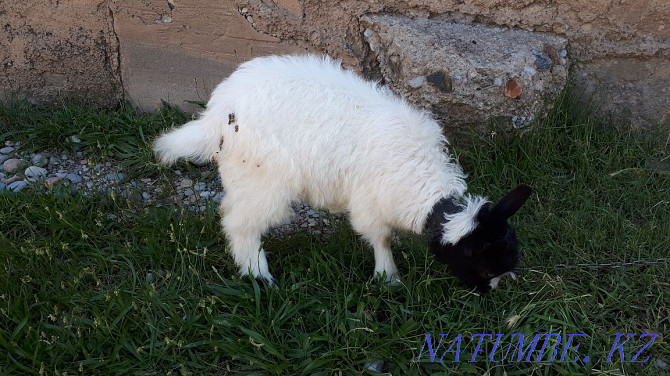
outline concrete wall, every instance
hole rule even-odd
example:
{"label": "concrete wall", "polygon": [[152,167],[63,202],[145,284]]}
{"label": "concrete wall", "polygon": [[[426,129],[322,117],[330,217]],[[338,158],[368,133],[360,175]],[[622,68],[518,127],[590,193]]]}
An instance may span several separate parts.
{"label": "concrete wall", "polygon": [[[241,62],[260,55],[308,51],[328,53],[342,59],[343,63],[373,78],[391,80],[384,64],[389,59],[372,50],[364,35],[368,25],[365,20],[378,15],[391,15],[415,19],[517,29],[567,40],[567,59],[572,66],[570,79],[580,86],[597,92],[605,110],[630,117],[638,126],[652,127],[670,118],[670,0],[419,0],[362,2],[357,0],[223,0],[214,2],[202,0],[109,0],[97,1],[75,0],[5,0],[0,3],[0,94],[42,100],[69,95],[82,96],[110,104],[125,97],[148,111],[159,105],[161,99],[180,105],[186,100],[206,100],[211,90]],[[510,67],[504,79],[516,78],[525,67]],[[392,35],[388,43],[397,44]]]}

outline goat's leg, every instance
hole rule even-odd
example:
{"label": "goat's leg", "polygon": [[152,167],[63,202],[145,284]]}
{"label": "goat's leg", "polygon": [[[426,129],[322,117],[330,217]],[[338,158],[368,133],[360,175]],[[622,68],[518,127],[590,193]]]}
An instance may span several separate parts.
{"label": "goat's leg", "polygon": [[223,199],[221,205],[223,214],[221,223],[230,245],[230,252],[236,264],[239,268],[239,273],[243,276],[251,274],[255,278],[261,278],[271,285],[275,282],[269,270],[265,251],[261,248],[261,236],[273,225],[280,223],[291,214],[290,201],[281,202],[275,198],[269,196],[257,195],[251,199],[238,197],[229,193]]}
{"label": "goat's leg", "polygon": [[390,227],[368,222],[365,217],[361,218],[356,216],[352,216],[351,220],[353,228],[362,235],[370,244],[373,247],[375,259],[375,267],[374,274],[375,278],[380,278],[385,275],[385,281],[394,284],[399,282],[398,271],[392,255],[391,246],[392,231]]}

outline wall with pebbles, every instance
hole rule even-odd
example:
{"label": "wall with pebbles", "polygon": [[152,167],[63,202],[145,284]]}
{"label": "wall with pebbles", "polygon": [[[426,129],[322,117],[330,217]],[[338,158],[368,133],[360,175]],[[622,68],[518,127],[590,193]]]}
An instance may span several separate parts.
{"label": "wall with pebbles", "polygon": [[[505,101],[503,117],[513,125],[523,124],[539,107],[535,94],[545,92],[549,97],[566,83],[560,79],[569,62],[572,66],[570,79],[584,90],[595,94],[603,109],[627,116],[638,126],[652,127],[670,119],[670,2],[666,0],[420,0],[363,2],[356,0],[329,1],[285,0],[224,0],[213,2],[202,0],[132,0],[74,1],[29,0],[0,2],[0,97],[17,94],[37,101],[67,95],[84,96],[106,104],[125,98],[150,111],[163,100],[195,110],[187,101],[204,101],[216,84],[242,62],[259,55],[309,51],[329,53],[370,78],[388,81],[394,89],[408,94],[428,107],[443,108],[442,118],[453,123],[463,116],[470,120],[500,116],[495,103]],[[457,45],[438,38],[435,45],[425,44],[429,37],[440,37],[440,26],[407,40],[407,35],[381,19],[388,16],[416,23],[443,23],[443,31],[454,25],[468,25],[478,29],[507,29],[532,33],[535,39],[547,38],[565,41],[566,47],[557,50],[550,44],[557,57],[520,40],[488,45],[490,49],[459,56],[454,52],[445,60],[445,49]],[[500,56],[522,49],[542,56],[540,63],[509,59],[504,72],[493,74],[491,91],[456,97],[483,85],[464,79],[460,68],[478,54],[485,63],[487,52]],[[463,41],[474,40],[467,33],[452,36]],[[427,65],[434,71],[420,71]],[[552,66],[546,69],[547,56]]]}

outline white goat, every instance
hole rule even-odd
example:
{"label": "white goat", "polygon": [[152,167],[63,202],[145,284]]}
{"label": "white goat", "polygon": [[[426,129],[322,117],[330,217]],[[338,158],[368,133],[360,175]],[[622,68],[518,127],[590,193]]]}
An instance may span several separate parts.
{"label": "white goat", "polygon": [[447,142],[439,126],[428,113],[417,110],[385,88],[360,78],[351,71],[341,69],[339,62],[325,56],[304,55],[300,56],[273,56],[256,58],[243,64],[214,90],[205,110],[199,118],[161,136],[155,142],[154,149],[163,164],[170,164],[182,157],[200,162],[216,160],[226,194],[221,202],[222,224],[232,255],[243,276],[249,274],[273,283],[264,251],[261,247],[261,236],[270,228],[292,216],[291,203],[302,200],[334,212],[348,211],[352,227],[373,246],[375,258],[375,273],[393,282],[397,277],[397,269],[390,249],[392,229],[406,229],[420,234],[425,228],[435,233],[431,248],[439,261],[449,264],[456,275],[468,285],[486,291],[496,286],[499,276],[513,270],[518,261],[516,238],[505,220],[519,209],[530,194],[529,187],[520,186],[490,210],[486,199],[467,195],[463,171],[447,154]]}

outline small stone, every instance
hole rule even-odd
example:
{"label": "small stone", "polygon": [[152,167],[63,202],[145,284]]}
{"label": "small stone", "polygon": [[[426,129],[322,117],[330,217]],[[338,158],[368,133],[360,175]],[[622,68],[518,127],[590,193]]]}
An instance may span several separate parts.
{"label": "small stone", "polygon": [[50,177],[45,180],[45,184],[48,188],[52,188],[58,183],[63,180],[61,179],[63,178],[55,177]]}
{"label": "small stone", "polygon": [[6,184],[5,183],[1,183],[0,181],[0,190],[4,190],[6,188]]}
{"label": "small stone", "polygon": [[5,178],[5,183],[8,184],[10,184],[17,181],[22,180],[18,175],[14,175],[10,177],[6,179]]}
{"label": "small stone", "polygon": [[450,78],[443,71],[439,71],[431,74],[426,77],[426,80],[431,84],[443,92],[448,93],[453,91],[452,82]]}
{"label": "small stone", "polygon": [[499,87],[503,85],[503,81],[502,77],[496,77],[493,82],[493,85]]}
{"label": "small stone", "polygon": [[69,142],[74,143],[80,143],[81,141],[77,136],[73,135],[65,139]]}
{"label": "small stone", "polygon": [[564,49],[560,51],[559,56],[563,58],[565,58],[566,57],[568,53],[567,50]]}
{"label": "small stone", "polygon": [[105,178],[107,181],[116,182],[121,182],[125,180],[126,179],[126,175],[123,173],[110,173],[106,175]]}
{"label": "small stone", "polygon": [[193,181],[190,179],[184,178],[180,183],[180,187],[185,188],[192,187],[193,185]]}
{"label": "small stone", "polygon": [[3,154],[9,154],[13,152],[15,150],[14,147],[7,146],[7,147],[0,148],[0,153]]}
{"label": "small stone", "polygon": [[413,88],[417,88],[421,86],[422,86],[426,79],[425,76],[418,76],[413,79],[409,81],[408,80],[408,85]]}
{"label": "small stone", "polygon": [[381,373],[383,370],[384,362],[382,361],[374,361],[372,362],[367,362],[364,364],[364,368],[373,372]]}
{"label": "small stone", "polygon": [[144,201],[148,201],[151,197],[150,193],[144,192],[142,193],[142,197]]}
{"label": "small stone", "polygon": [[197,191],[202,191],[206,188],[206,184],[204,183],[199,183],[195,185],[194,188]]}
{"label": "small stone", "polygon": [[7,185],[7,189],[8,189],[16,193],[20,192],[21,190],[25,188],[28,184],[26,181],[20,180]]}
{"label": "small stone", "polygon": [[89,181],[90,182],[88,182],[85,184],[88,189],[92,189],[94,185],[93,183]]}
{"label": "small stone", "polygon": [[67,173],[63,172],[59,172],[55,173],[55,176],[61,178],[61,179],[66,178]]}
{"label": "small stone", "polygon": [[542,71],[546,71],[550,70],[553,65],[553,63],[549,55],[543,52],[544,53],[536,54],[535,57],[535,61],[534,63],[537,70]]}
{"label": "small stone", "polygon": [[519,99],[522,93],[522,89],[515,79],[510,79],[507,83],[503,92],[504,96],[514,99]]}
{"label": "small stone", "polygon": [[194,195],[194,191],[190,189],[186,189],[184,192],[184,196],[185,194],[188,198],[189,197]]}
{"label": "small stone", "polygon": [[216,194],[212,199],[215,203],[220,203],[222,199],[225,195],[225,193],[224,192],[220,192]]}
{"label": "small stone", "polygon": [[532,76],[533,76],[537,73],[536,69],[533,68],[529,66],[525,66],[524,68],[524,72],[528,73]]}
{"label": "small stone", "polygon": [[211,196],[211,192],[209,191],[204,191],[200,193],[200,197],[207,198]]}
{"label": "small stone", "polygon": [[45,178],[47,174],[47,170],[41,167],[35,166],[29,166],[24,172],[25,176],[29,179],[34,180]]}
{"label": "small stone", "polygon": [[80,160],[79,164],[83,166],[87,166],[88,165],[88,161],[86,160]]}
{"label": "small stone", "polygon": [[15,146],[15,143],[11,141],[7,140],[9,141],[5,141],[5,146],[11,147]]}
{"label": "small stone", "polygon": [[46,166],[49,162],[47,158],[44,156],[40,154],[35,154],[32,158],[32,163],[33,165],[38,167],[42,167]]}
{"label": "small stone", "polygon": [[82,178],[82,177],[76,174],[70,173],[68,174],[66,174],[65,177],[67,179],[71,182],[75,184],[81,183],[83,179]]}
{"label": "small stone", "polygon": [[4,171],[9,172],[13,172],[18,170],[23,166],[27,163],[26,162],[20,159],[14,158],[12,158],[5,161],[4,160],[3,167]]}

